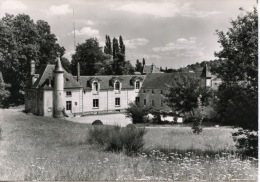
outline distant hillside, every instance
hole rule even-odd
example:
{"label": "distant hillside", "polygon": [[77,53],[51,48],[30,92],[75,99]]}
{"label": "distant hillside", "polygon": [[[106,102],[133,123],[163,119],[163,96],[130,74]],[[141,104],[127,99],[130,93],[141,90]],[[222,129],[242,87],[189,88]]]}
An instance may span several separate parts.
{"label": "distant hillside", "polygon": [[188,66],[177,69],[172,69],[162,70],[162,71],[167,73],[181,71],[181,72],[196,71],[194,72],[198,71],[202,71],[202,70],[206,63],[212,73],[214,74],[216,69],[220,64],[224,62],[224,60],[220,59],[217,60],[203,61],[203,62],[187,65]]}

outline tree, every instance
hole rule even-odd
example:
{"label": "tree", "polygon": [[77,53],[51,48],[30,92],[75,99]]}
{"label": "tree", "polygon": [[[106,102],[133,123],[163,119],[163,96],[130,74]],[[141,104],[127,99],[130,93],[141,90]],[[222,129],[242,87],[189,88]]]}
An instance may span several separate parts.
{"label": "tree", "polygon": [[166,100],[165,100],[167,104],[173,111],[177,111],[184,114],[185,113],[189,113],[190,117],[194,118],[196,113],[196,110],[198,107],[197,101],[199,96],[201,95],[201,97],[202,105],[206,105],[209,103],[209,99],[211,95],[211,93],[209,89],[204,86],[202,86],[200,78],[195,75],[191,73],[176,73],[174,77],[173,78],[172,84],[168,86],[169,91],[166,95]]}
{"label": "tree", "polygon": [[0,106],[1,104],[5,105],[6,103],[5,104],[6,99],[10,96],[10,92],[8,91],[6,87],[9,85],[6,85],[3,79],[2,73],[0,70]]}
{"label": "tree", "polygon": [[71,73],[71,64],[67,58],[63,57],[62,56],[61,61],[62,67],[69,73]]}
{"label": "tree", "polygon": [[111,55],[113,54],[112,49],[111,40],[109,36],[107,34],[106,36],[106,40],[104,49],[104,53]]}
{"label": "tree", "polygon": [[140,105],[133,102],[131,103],[129,103],[129,107],[125,110],[128,112],[125,113],[126,117],[132,118],[132,122],[135,124],[136,123],[144,123],[146,120],[145,119],[151,109],[150,107],[146,106],[145,107],[141,106]]}
{"label": "tree", "polygon": [[130,62],[131,61],[126,61],[123,68],[123,75],[130,75],[134,74],[134,68]]}
{"label": "tree", "polygon": [[143,67],[145,66],[145,61],[144,57],[142,61]]}
{"label": "tree", "polygon": [[113,38],[113,59],[117,58],[117,54],[119,53],[119,47],[118,40],[115,38]]}
{"label": "tree", "polygon": [[76,75],[77,73],[77,64],[79,61],[80,65],[80,71],[81,75],[94,75],[99,72],[103,64],[107,57],[106,56],[102,51],[102,49],[99,45],[99,43],[96,38],[89,38],[91,39],[87,39],[84,43],[80,44],[77,45],[75,54],[72,55],[71,70],[73,75]]}
{"label": "tree", "polygon": [[140,61],[137,59],[136,61],[135,70],[139,72],[142,72],[142,69],[143,67]]}
{"label": "tree", "polygon": [[[244,12],[241,7],[242,14],[237,17],[237,19],[231,21],[231,26],[226,33],[217,30],[217,34],[219,39],[218,42],[221,44],[222,50],[214,54],[225,61],[215,70],[218,75],[222,80],[222,84],[219,88],[218,95],[217,111],[223,123],[227,124],[231,124],[242,128],[241,132],[238,132],[233,135],[235,137],[240,136],[247,136],[241,140],[236,139],[238,148],[243,150],[245,154],[257,157],[258,150],[257,141],[257,132],[252,138],[248,131],[256,131],[258,130],[258,20],[257,7],[251,12]],[[253,138],[254,142],[250,141]]]}
{"label": "tree", "polygon": [[28,78],[30,77],[30,61],[33,60],[36,62],[36,70],[40,65],[54,62],[58,52],[64,54],[65,49],[59,46],[56,42],[57,40],[55,35],[51,33],[50,28],[47,22],[40,20],[35,24],[34,22],[28,15],[22,14],[15,16],[7,14],[0,20],[0,70],[2,70],[3,77],[6,83],[11,85],[8,89],[10,93],[10,97],[7,99],[9,103],[20,104],[24,103],[24,87],[26,86]]}
{"label": "tree", "polygon": [[[258,21],[257,9],[255,8],[253,12],[247,12],[237,17],[237,19],[230,22],[232,26],[226,34],[221,31],[217,31],[222,50],[214,54],[225,60],[216,70],[217,74],[222,80],[222,84],[219,88],[218,99],[219,97],[218,108],[219,113],[225,122],[229,122],[247,129],[253,129],[257,130],[258,123],[257,121],[258,113],[257,109],[258,91]],[[233,115],[237,113],[239,112],[239,115]],[[241,101],[245,101],[242,104]],[[239,118],[233,118],[236,116]]]}
{"label": "tree", "polygon": [[125,45],[124,45],[122,36],[120,34],[119,41],[119,52],[124,55],[125,55]]}

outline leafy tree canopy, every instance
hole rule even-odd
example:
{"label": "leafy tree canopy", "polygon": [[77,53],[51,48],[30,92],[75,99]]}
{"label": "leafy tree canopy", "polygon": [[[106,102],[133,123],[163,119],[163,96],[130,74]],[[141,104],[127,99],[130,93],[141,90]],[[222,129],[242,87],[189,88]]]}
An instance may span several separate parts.
{"label": "leafy tree canopy", "polygon": [[62,47],[61,47],[56,43],[57,39],[55,35],[51,33],[50,28],[47,22],[40,20],[35,23],[29,16],[24,14],[20,14],[16,16],[7,14],[0,20],[0,70],[2,70],[3,76],[6,83],[10,84],[9,90],[10,92],[9,102],[12,103],[19,104],[23,103],[24,88],[30,75],[30,61],[35,59],[36,65],[36,70],[40,65],[48,63],[54,63],[58,52],[60,52],[62,56],[66,50]]}
{"label": "leafy tree canopy", "polygon": [[72,67],[72,74],[76,75],[77,73],[77,64],[79,61],[80,65],[80,74],[83,75],[94,75],[99,72],[100,68],[99,65],[103,65],[102,64],[105,60],[107,58],[105,54],[102,51],[102,47],[99,46],[99,43],[97,39],[95,38],[89,38],[91,39],[87,39],[84,43],[80,44],[77,45],[76,49],[76,53],[72,55],[72,63],[71,61]]}
{"label": "leafy tree canopy", "polygon": [[224,59],[224,62],[216,69],[216,73],[222,78],[223,84],[219,87],[218,96],[219,100],[217,106],[217,110],[222,122],[242,127],[245,129],[258,130],[258,64],[258,17],[257,10],[255,7],[252,12],[245,12],[241,8],[242,14],[238,16],[236,20],[231,20],[231,28],[225,33],[221,31],[217,31],[222,50],[214,54],[220,58]]}
{"label": "leafy tree canopy", "polygon": [[137,59],[136,61],[135,70],[139,72],[142,72],[143,68],[142,63]]}
{"label": "leafy tree canopy", "polygon": [[208,99],[210,98],[211,94],[210,90],[205,87],[201,82],[201,79],[193,74],[189,73],[176,73],[174,77],[173,78],[172,85],[168,86],[169,88],[169,93],[166,94],[166,99],[167,105],[173,109],[173,111],[178,111],[184,114],[185,113],[190,113],[190,117],[194,117],[195,113],[195,109],[198,107],[197,102],[199,96],[201,95],[201,100],[203,105],[207,105],[208,103]]}

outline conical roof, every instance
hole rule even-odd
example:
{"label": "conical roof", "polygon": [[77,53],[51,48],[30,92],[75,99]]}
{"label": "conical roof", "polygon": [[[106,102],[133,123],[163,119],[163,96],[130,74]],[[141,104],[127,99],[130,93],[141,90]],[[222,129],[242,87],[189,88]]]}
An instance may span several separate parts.
{"label": "conical roof", "polygon": [[209,70],[207,64],[205,64],[205,66],[202,71],[201,77],[207,78],[211,78],[212,76],[212,75]]}
{"label": "conical roof", "polygon": [[58,56],[55,67],[54,72],[57,73],[63,73],[64,71],[64,70],[61,63],[60,57]]}

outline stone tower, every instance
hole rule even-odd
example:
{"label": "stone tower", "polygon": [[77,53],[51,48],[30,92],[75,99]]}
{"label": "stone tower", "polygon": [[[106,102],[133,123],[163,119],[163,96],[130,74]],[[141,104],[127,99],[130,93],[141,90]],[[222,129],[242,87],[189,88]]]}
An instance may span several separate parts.
{"label": "stone tower", "polygon": [[30,63],[31,67],[31,74],[30,72],[31,80],[31,84],[33,85],[36,79],[35,76],[35,61],[33,60],[32,59]]}
{"label": "stone tower", "polygon": [[53,104],[53,117],[58,118],[64,117],[63,111],[64,107],[63,105],[64,91],[64,71],[62,67],[60,58],[60,54],[58,54],[58,56],[56,64],[54,71],[54,87]]}

